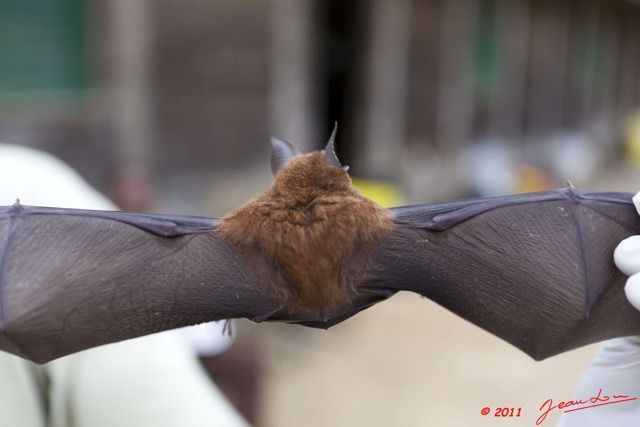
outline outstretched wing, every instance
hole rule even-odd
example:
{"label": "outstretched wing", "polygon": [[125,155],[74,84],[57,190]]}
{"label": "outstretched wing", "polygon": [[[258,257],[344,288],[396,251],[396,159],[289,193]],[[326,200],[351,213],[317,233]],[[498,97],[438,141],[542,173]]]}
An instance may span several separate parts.
{"label": "outstretched wing", "polygon": [[422,294],[475,324],[504,339],[538,360],[587,344],[619,336],[640,334],[640,314],[627,302],[623,291],[625,278],[613,264],[613,251],[621,240],[633,234],[640,234],[640,220],[631,202],[631,194],[583,192],[569,188],[565,190],[403,207],[394,209],[397,227],[392,236],[380,246],[364,287],[369,289],[408,290]]}
{"label": "outstretched wing", "polygon": [[0,349],[42,363],[83,349],[181,326],[214,320],[240,317],[257,318],[278,309],[282,302],[262,291],[250,260],[241,258],[219,240],[215,232],[216,220],[209,218],[44,208],[33,208],[16,205],[0,209]]}

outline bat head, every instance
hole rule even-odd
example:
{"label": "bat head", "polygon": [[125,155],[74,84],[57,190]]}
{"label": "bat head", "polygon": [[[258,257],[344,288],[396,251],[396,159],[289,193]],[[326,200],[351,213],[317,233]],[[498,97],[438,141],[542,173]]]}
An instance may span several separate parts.
{"label": "bat head", "polygon": [[[276,175],[282,167],[290,161],[293,157],[304,154],[300,150],[288,142],[272,136],[271,141],[272,145],[271,162],[272,173]],[[348,166],[342,167],[335,152],[334,143],[337,130],[337,122],[336,122],[324,152],[327,165],[348,170]]]}
{"label": "bat head", "polygon": [[288,197],[297,202],[305,202],[327,193],[340,193],[353,191],[351,180],[347,173],[348,167],[343,167],[339,161],[335,152],[334,144],[337,128],[336,124],[324,150],[303,155],[300,151],[292,146],[288,142],[273,138],[272,142],[273,148],[271,161],[272,169],[276,175],[273,188],[276,193]]}

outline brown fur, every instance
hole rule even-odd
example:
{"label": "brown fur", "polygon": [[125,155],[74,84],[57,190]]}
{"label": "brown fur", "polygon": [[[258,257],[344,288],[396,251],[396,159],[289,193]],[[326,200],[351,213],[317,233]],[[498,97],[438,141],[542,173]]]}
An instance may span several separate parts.
{"label": "brown fur", "polygon": [[[289,297],[288,309],[296,312],[314,308],[324,310],[337,304],[350,302],[357,290],[357,271],[346,267],[354,253],[362,254],[393,225],[391,213],[361,195],[352,185],[346,171],[326,165],[322,151],[308,154],[294,157],[279,171],[271,188],[242,207],[224,217],[219,224],[219,231],[224,238],[244,252],[259,252],[273,265],[286,284],[285,294]],[[273,278],[270,282],[276,292],[280,292],[283,285],[281,280]]]}

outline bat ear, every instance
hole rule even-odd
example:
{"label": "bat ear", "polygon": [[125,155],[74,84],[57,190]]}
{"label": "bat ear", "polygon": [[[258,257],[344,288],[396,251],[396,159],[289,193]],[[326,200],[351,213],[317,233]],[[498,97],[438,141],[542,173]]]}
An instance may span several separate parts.
{"label": "bat ear", "polygon": [[271,168],[274,175],[294,156],[302,154],[302,152],[287,142],[278,138],[272,137],[271,140],[272,145],[271,162]]}
{"label": "bat ear", "polygon": [[326,146],[324,151],[324,155],[325,161],[327,165],[341,169],[347,170],[349,167],[344,167],[340,163],[335,152],[334,143],[335,138],[337,130],[337,122],[335,122],[333,130],[328,142]]}

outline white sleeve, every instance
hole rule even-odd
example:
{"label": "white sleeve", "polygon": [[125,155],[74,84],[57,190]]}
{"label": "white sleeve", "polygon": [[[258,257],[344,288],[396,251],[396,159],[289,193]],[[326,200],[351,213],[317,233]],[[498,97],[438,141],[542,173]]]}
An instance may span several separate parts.
{"label": "white sleeve", "polygon": [[244,427],[248,425],[210,380],[191,350],[180,337],[170,331],[89,350],[48,363],[51,380],[50,392],[51,416],[51,427],[65,427],[71,425],[78,427],[136,427],[143,426],[166,427],[200,427],[217,426]]}
{"label": "white sleeve", "polygon": [[[216,388],[200,366],[193,348],[173,330],[78,353],[40,367],[8,354],[0,354],[0,396],[12,396],[0,400],[0,425],[41,426],[61,427],[138,426],[170,427],[189,426],[246,426],[247,424]],[[116,208],[111,202],[88,185],[75,171],[51,155],[24,147],[0,144],[0,205],[12,205],[18,197],[23,205],[31,205],[110,210]],[[47,393],[49,422],[43,420],[43,393]],[[38,372],[46,372],[50,382],[47,388],[38,378]]]}

